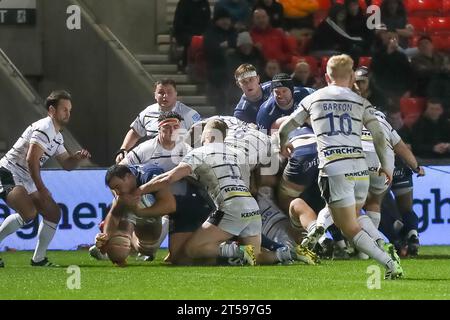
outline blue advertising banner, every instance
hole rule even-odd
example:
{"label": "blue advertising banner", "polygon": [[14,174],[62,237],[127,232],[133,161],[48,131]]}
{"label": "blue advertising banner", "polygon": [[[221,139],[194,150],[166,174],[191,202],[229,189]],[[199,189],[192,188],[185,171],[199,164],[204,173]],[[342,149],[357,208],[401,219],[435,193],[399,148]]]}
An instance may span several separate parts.
{"label": "blue advertising banner", "polygon": [[[95,235],[99,232],[98,225],[106,215],[112,199],[111,193],[104,183],[105,170],[78,170],[70,172],[59,170],[46,170],[42,171],[42,177],[56,201],[60,205],[62,212],[62,217],[55,237],[50,245],[50,249],[67,250],[75,250],[81,245],[91,245],[94,241]],[[450,245],[450,186],[448,176],[450,172],[450,166],[434,166],[426,169],[426,176],[421,178],[414,178],[414,209],[419,218],[419,229],[421,245]],[[7,247],[19,250],[33,250],[36,244],[39,221],[37,219],[14,234],[5,239],[0,245],[0,251]],[[13,212],[0,199],[0,221]],[[167,238],[162,246],[167,248]]]}

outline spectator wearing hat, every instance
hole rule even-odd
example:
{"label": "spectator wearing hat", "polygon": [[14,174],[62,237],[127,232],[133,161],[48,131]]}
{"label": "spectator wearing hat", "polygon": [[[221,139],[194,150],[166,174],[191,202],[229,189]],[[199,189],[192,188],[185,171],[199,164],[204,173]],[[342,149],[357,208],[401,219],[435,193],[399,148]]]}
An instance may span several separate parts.
{"label": "spectator wearing hat", "polygon": [[254,46],[253,41],[248,31],[245,31],[238,34],[236,44],[236,51],[232,52],[228,55],[228,63],[229,73],[232,74],[237,68],[239,66],[243,64],[250,64],[254,66],[258,70],[263,70],[265,63],[264,57],[263,56],[259,49]]}
{"label": "spectator wearing hat", "polygon": [[262,52],[266,60],[276,60],[281,64],[282,68],[287,67],[291,60],[293,54],[290,47],[286,36],[282,30],[274,28],[271,26],[269,17],[264,8],[256,8],[253,12],[253,26],[251,29],[250,33],[254,43]]}
{"label": "spectator wearing hat", "polygon": [[247,30],[250,23],[251,13],[251,8],[247,0],[220,0],[216,2],[214,8],[214,12],[221,10],[227,10],[230,14],[231,19],[234,27],[237,31],[242,31]]}
{"label": "spectator wearing hat", "polygon": [[207,72],[207,89],[209,101],[211,103],[219,109],[219,112],[226,113],[226,106],[227,104],[226,93],[229,81],[228,80],[230,76],[227,67],[227,61],[226,57],[229,52],[235,48],[236,44],[236,33],[232,26],[230,15],[227,10],[223,9],[214,11],[213,23],[204,34],[204,44]]}
{"label": "spectator wearing hat", "polygon": [[299,107],[301,100],[310,94],[314,92],[314,89],[305,87],[294,87],[294,83],[289,75],[285,73],[281,73],[274,76],[271,82],[271,89],[272,93],[268,100],[262,104],[258,113],[256,122],[259,128],[270,131],[276,120],[284,116],[288,116]]}
{"label": "spectator wearing hat", "polygon": [[419,38],[418,43],[418,49],[419,53],[411,59],[411,65],[414,71],[416,79],[416,87],[415,91],[416,95],[421,96],[426,96],[426,92],[429,83],[433,75],[434,75],[441,71],[441,69],[444,63],[444,57],[439,53],[434,51],[432,40],[428,35],[424,35]]}

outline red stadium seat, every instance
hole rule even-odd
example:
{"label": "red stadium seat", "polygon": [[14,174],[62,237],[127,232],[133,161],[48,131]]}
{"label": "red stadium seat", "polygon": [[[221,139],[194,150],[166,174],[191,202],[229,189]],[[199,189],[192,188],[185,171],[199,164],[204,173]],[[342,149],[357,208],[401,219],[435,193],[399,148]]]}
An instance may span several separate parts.
{"label": "red stadium seat", "polygon": [[359,67],[364,66],[368,68],[370,68],[371,63],[372,59],[372,57],[368,56],[363,56],[359,58],[358,68]]}
{"label": "red stadium seat", "polygon": [[445,51],[450,52],[450,45],[449,36],[447,35],[432,35],[431,37],[433,45],[435,49],[441,51]]}
{"label": "red stadium seat", "polygon": [[330,9],[331,5],[331,0],[318,0],[320,10],[324,10],[326,11]]}
{"label": "red stadium seat", "polygon": [[415,14],[428,13],[435,13],[439,12],[442,8],[442,1],[440,0],[406,0],[404,1],[406,9],[409,13]]}
{"label": "red stadium seat", "polygon": [[293,68],[299,62],[304,61],[308,63],[310,67],[311,71],[311,73],[315,76],[318,74],[319,68],[318,60],[315,57],[311,56],[295,56],[292,58],[292,62]]}
{"label": "red stadium seat", "polygon": [[324,56],[323,58],[322,56],[320,68],[321,75],[325,74],[326,73],[326,69],[327,63],[330,58],[329,56]]}
{"label": "red stadium seat", "polygon": [[376,5],[380,7],[382,2],[384,1],[382,0],[372,0],[372,5]]}
{"label": "red stadium seat", "polygon": [[449,13],[450,15],[450,0],[443,0],[443,9],[442,7],[443,13],[444,13],[448,15]]}
{"label": "red stadium seat", "polygon": [[197,35],[192,37],[190,45],[188,51],[188,64],[192,67],[191,69],[193,74],[192,75],[199,80],[206,80],[206,61],[204,53],[204,37],[201,35]]}
{"label": "red stadium seat", "polygon": [[408,17],[408,23],[409,23],[414,26],[415,32],[419,33],[423,33],[427,32],[427,19],[423,17]]}
{"label": "red stadium seat", "polygon": [[427,18],[427,26],[428,32],[436,34],[445,34],[450,33],[450,16],[448,17],[431,17]]}
{"label": "red stadium seat", "polygon": [[402,98],[400,101],[400,109],[403,119],[405,126],[410,127],[417,121],[425,109],[426,105],[426,98]]}

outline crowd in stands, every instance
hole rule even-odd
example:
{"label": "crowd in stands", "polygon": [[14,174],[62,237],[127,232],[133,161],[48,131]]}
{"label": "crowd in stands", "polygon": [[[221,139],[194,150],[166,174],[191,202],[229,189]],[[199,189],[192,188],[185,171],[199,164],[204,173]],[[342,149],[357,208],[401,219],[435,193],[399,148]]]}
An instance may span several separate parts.
{"label": "crowd in stands", "polygon": [[[211,104],[216,106],[221,114],[231,114],[240,94],[239,88],[234,85],[233,71],[241,64],[249,63],[257,67],[263,81],[271,80],[274,75],[280,72],[291,73],[296,86],[304,86],[318,89],[326,85],[324,77],[326,62],[331,55],[343,53],[349,54],[356,62],[355,66],[367,66],[370,79],[370,101],[379,109],[385,112],[394,127],[404,133],[404,139],[412,144],[416,154],[423,157],[450,156],[450,96],[450,0],[444,0],[259,0],[216,0],[211,13],[209,0],[180,0],[175,15],[173,33],[178,45],[186,48],[180,65],[196,79],[205,83]],[[380,19],[372,15],[371,4],[379,7]]]}

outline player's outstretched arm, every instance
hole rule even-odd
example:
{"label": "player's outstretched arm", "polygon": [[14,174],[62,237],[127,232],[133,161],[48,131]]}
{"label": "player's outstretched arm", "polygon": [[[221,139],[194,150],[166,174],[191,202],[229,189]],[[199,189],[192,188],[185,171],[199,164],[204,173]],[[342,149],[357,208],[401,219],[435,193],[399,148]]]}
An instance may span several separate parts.
{"label": "player's outstretched arm", "polygon": [[419,165],[417,160],[413,153],[411,151],[403,141],[404,140],[400,140],[394,147],[394,152],[403,159],[414,172],[418,174],[418,176],[424,176],[425,172],[423,168]]}
{"label": "player's outstretched arm", "polygon": [[56,158],[59,163],[65,170],[70,171],[76,169],[80,164],[83,160],[91,158],[91,154],[86,149],[82,149],[71,155],[67,152],[65,152],[57,156]]}

